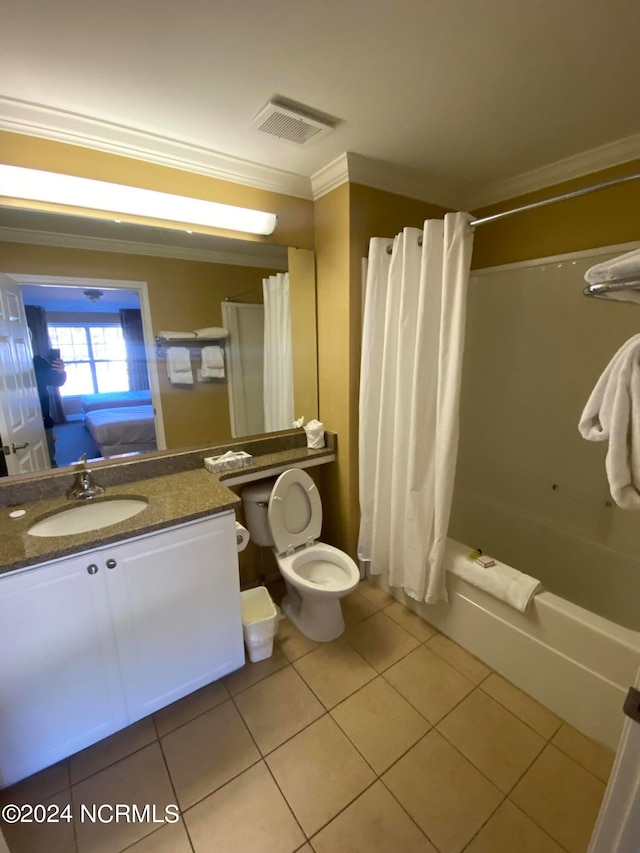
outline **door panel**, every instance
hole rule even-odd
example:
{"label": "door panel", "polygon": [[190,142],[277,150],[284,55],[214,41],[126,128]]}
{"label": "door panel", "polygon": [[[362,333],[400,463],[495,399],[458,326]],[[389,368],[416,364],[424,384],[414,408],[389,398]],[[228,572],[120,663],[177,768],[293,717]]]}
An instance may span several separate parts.
{"label": "door panel", "polygon": [[48,469],[50,464],[32,357],[32,350],[19,285],[7,276],[0,274],[0,431],[9,475]]}
{"label": "door panel", "polygon": [[9,785],[105,737],[126,724],[126,713],[121,691],[118,658],[106,594],[104,571],[88,574],[87,567],[96,560],[92,554],[0,578],[0,644],[2,648],[0,663],[0,786]]}
{"label": "door panel", "polygon": [[169,531],[114,548],[108,552],[115,565],[108,572],[107,581],[120,653],[124,688],[131,720],[139,719],[243,665],[244,655],[240,608],[239,579],[234,516],[228,515]]}

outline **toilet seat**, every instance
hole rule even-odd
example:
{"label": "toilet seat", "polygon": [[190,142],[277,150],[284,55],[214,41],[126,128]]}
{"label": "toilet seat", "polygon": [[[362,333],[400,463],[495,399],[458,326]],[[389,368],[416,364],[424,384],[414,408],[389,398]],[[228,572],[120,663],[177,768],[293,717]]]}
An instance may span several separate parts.
{"label": "toilet seat", "polygon": [[284,472],[276,481],[270,494],[267,512],[267,521],[279,569],[287,588],[287,593],[282,602],[283,613],[304,635],[317,642],[331,642],[346,630],[339,600],[357,587],[360,579],[359,570],[354,561],[347,554],[335,547],[319,541],[322,522],[322,509],[320,497],[312,479],[301,469],[291,469]]}
{"label": "toilet seat", "polygon": [[282,575],[296,586],[298,590],[315,596],[336,595],[342,597],[357,586],[360,579],[358,568],[350,557],[338,548],[321,542],[315,542],[311,547],[301,549],[294,553],[277,557],[279,567]]}
{"label": "toilet seat", "polygon": [[322,508],[320,496],[313,480],[302,469],[290,469],[281,474],[276,481],[270,495],[268,509],[268,522],[277,553],[280,555],[292,553],[301,547],[312,545],[320,535],[322,524]]}

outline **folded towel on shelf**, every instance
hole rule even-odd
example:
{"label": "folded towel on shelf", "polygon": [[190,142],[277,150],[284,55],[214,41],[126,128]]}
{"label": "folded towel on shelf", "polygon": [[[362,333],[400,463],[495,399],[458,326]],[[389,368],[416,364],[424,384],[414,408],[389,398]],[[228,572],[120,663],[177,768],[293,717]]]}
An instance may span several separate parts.
{"label": "folded towel on shelf", "polygon": [[640,335],[635,335],[616,352],[596,384],[587,402],[579,422],[579,432],[588,441],[609,441],[605,463],[605,467],[612,497],[618,506],[628,509],[640,509]]}
{"label": "folded towel on shelf", "polygon": [[184,332],[176,331],[160,331],[157,333],[157,337],[162,339],[169,340],[181,340],[195,338],[196,336],[195,332],[182,331]]}
{"label": "folded towel on shelf", "polygon": [[186,347],[169,347],[166,352],[167,375],[172,384],[192,384],[194,382],[189,351]]}
{"label": "folded towel on shelf", "polygon": [[219,379],[224,378],[225,374],[224,369],[224,357],[222,348],[218,346],[208,346],[202,348],[202,365],[199,373],[200,379],[210,379],[214,378]]}
{"label": "folded towel on shelf", "polygon": [[470,557],[469,550],[463,545],[449,540],[445,560],[446,569],[476,587],[483,590],[521,612],[525,612],[536,594],[542,590],[541,581],[498,561],[492,566],[485,568],[480,566]]}
{"label": "folded towel on shelf", "polygon": [[[612,284],[636,278],[640,281],[640,250],[635,250],[593,266],[586,273],[584,277],[589,284]],[[622,301],[640,303],[640,292],[629,289],[624,290],[607,292],[607,298]]]}
{"label": "folded towel on shelf", "polygon": [[218,339],[223,339],[228,337],[229,333],[227,329],[222,327],[207,327],[195,330],[194,335],[199,338]]}

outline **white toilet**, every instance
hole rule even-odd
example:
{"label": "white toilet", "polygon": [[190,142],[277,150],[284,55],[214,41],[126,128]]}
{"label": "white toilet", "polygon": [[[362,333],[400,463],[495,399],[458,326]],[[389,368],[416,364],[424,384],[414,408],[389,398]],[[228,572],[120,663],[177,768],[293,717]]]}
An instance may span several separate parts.
{"label": "white toilet", "polygon": [[320,497],[313,481],[304,471],[295,468],[286,471],[275,481],[264,481],[245,487],[242,492],[246,524],[255,543],[261,546],[272,545],[280,571],[286,583],[287,593],[282,603],[283,612],[306,636],[315,641],[328,642],[340,636],[345,627],[339,600],[357,587],[360,578],[358,567],[348,555],[334,547],[317,541],[322,525],[322,507]]}

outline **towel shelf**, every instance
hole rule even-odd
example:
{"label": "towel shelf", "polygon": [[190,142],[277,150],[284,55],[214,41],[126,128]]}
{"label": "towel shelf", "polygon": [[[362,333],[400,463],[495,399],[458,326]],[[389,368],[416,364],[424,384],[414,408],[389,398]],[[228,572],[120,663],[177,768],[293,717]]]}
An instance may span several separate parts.
{"label": "towel shelf", "polygon": [[224,349],[225,338],[185,337],[187,338],[165,338],[155,335],[156,351],[156,355],[160,358],[165,357],[167,349],[173,346],[178,346],[192,348],[200,350],[204,347],[214,345],[219,346]]}

